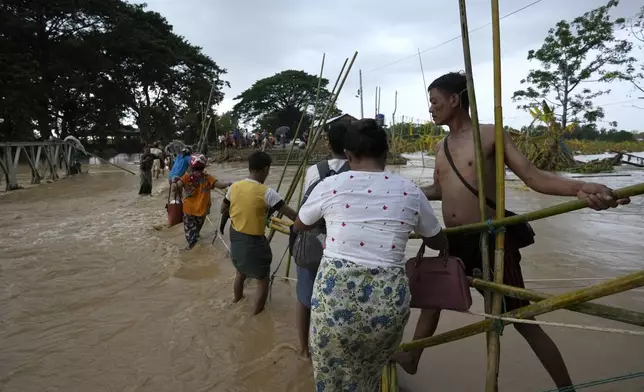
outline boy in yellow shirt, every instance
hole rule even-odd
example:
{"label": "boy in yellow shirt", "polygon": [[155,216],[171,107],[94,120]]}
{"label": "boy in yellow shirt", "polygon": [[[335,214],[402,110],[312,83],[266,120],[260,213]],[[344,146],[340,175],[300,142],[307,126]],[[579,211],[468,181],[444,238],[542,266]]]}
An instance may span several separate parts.
{"label": "boy in yellow shirt", "polygon": [[272,260],[272,253],[270,245],[265,236],[266,218],[274,211],[278,211],[294,221],[298,214],[285,203],[277,192],[264,184],[269,173],[272,161],[270,156],[264,152],[258,151],[249,155],[249,176],[244,180],[234,183],[229,189],[222,203],[221,212],[229,211],[231,222],[230,232],[231,256],[232,261],[237,271],[234,284],[234,302],[241,300],[243,296],[244,281],[248,278],[258,279],[258,293],[255,304],[254,314],[260,313],[264,308],[268,296],[270,267]]}
{"label": "boy in yellow shirt", "polygon": [[207,161],[206,157],[201,154],[194,154],[190,159],[191,173],[186,173],[175,183],[175,193],[182,188],[184,189],[183,209],[184,215],[183,219],[185,235],[188,244],[186,249],[192,249],[198,240],[200,232],[211,207],[211,191],[213,188],[224,189],[230,186],[230,182],[219,181],[214,177],[204,171]]}

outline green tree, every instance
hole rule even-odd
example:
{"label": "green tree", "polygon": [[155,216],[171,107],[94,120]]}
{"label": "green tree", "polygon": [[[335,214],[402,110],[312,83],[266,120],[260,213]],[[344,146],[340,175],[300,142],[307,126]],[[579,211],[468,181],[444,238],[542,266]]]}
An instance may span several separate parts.
{"label": "green tree", "polygon": [[644,7],[643,5],[636,14],[628,20],[627,28],[630,36],[633,40],[640,52],[640,63],[636,70],[634,66],[631,72],[625,74],[625,79],[631,82],[636,89],[641,93],[644,93],[644,56],[644,31]]}
{"label": "green tree", "polygon": [[521,83],[529,86],[525,89],[517,91],[513,94],[513,100],[525,102],[518,108],[539,107],[544,100],[555,110],[564,130],[571,121],[582,121],[593,122],[604,117],[603,109],[594,106],[593,99],[611,91],[607,90],[594,91],[584,86],[584,82],[594,81],[609,82],[621,77],[628,71],[635,59],[629,55],[633,45],[627,40],[617,39],[614,31],[625,24],[624,18],[612,19],[608,12],[619,4],[618,0],[610,0],[607,4],[584,14],[570,22],[562,20],[549,33],[540,49],[528,51],[528,60],[538,60],[542,69],[532,69]]}
{"label": "green tree", "polygon": [[[0,6],[0,131],[1,139],[24,140],[72,135],[82,138],[91,136],[102,140],[120,130],[125,119],[134,118],[144,141],[167,140],[186,129],[198,128],[205,115],[214,113],[214,108],[223,98],[222,88],[228,84],[220,78],[226,71],[218,67],[214,61],[172,31],[172,27],[160,14],[146,10],[144,5],[134,5],[121,0],[4,0]],[[201,112],[190,122],[192,112]],[[210,96],[210,106],[205,108]]]}
{"label": "green tree", "polygon": [[[280,126],[289,126],[292,134],[296,129],[303,112],[307,114],[303,123],[304,127],[309,126],[312,119],[312,114],[318,83],[318,78],[303,71],[291,70],[286,70],[269,77],[256,81],[253,85],[233,99],[240,101],[232,108],[237,117],[244,122],[255,120],[259,126],[268,131],[273,131]],[[322,78],[318,108],[318,118],[322,115],[323,108],[331,97],[331,93],[327,88],[329,80]],[[342,113],[335,107],[331,117]]]}

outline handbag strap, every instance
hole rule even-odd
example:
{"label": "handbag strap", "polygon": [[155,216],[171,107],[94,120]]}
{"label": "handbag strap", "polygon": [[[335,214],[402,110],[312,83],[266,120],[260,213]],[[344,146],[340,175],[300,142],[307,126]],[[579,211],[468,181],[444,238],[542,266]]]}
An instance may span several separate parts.
{"label": "handbag strap", "polygon": [[[426,246],[423,242],[421,245],[417,254],[416,266],[418,266],[418,264],[422,259],[424,257]],[[443,257],[444,255],[444,264],[446,265],[449,259],[449,249],[447,249],[445,253],[444,251]]]}
{"label": "handbag strap", "polygon": [[[450,165],[459,179],[468,190],[476,196],[478,197],[478,191],[467,182],[456,167],[448,147],[448,143],[449,135],[444,138],[444,151],[447,159]],[[488,198],[486,196],[486,203],[489,208],[496,210],[496,204]]]}

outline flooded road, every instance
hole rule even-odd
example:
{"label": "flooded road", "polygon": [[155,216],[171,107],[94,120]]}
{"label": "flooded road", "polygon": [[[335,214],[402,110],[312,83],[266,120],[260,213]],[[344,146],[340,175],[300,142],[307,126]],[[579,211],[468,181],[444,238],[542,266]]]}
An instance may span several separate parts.
{"label": "flooded road", "polygon": [[[232,303],[233,268],[219,239],[211,246],[215,226],[205,223],[201,241],[191,252],[180,251],[185,246],[182,226],[166,228],[165,202],[167,186],[164,180],[156,182],[153,197],[138,197],[138,178],[108,166],[89,165],[90,173],[0,195],[0,390],[5,392],[58,391],[105,391],[146,392],[209,391],[254,392],[313,391],[311,364],[296,357],[297,341],[294,324],[295,282],[276,279],[267,311],[252,317],[251,300]],[[644,197],[638,197],[627,207],[600,213],[585,210],[534,222],[537,244],[525,250],[522,264],[529,287],[557,294],[592,281],[546,281],[542,279],[611,277],[644,268]],[[582,382],[644,370],[644,337],[547,328],[562,350],[574,380]],[[409,391],[482,391],[485,374],[484,337],[479,336],[427,350],[417,376],[400,375],[401,385]],[[505,328],[500,383],[501,391],[543,391],[554,387],[525,342],[510,328]],[[520,213],[549,206],[569,199],[538,195],[521,187],[517,181],[508,181],[508,208]],[[560,310],[539,319],[631,329],[637,328]],[[598,301],[644,312],[644,290],[637,290]],[[644,181],[644,172],[625,169],[619,171],[630,176],[597,178],[615,188]],[[246,176],[245,164],[211,167],[213,174],[225,180],[238,180]],[[479,320],[473,316],[445,312],[438,332]],[[643,391],[644,378],[600,387],[592,391]],[[432,169],[411,165],[401,169],[402,174],[419,182],[431,179]],[[274,264],[276,268],[286,248],[286,237],[278,234],[273,242]],[[267,183],[275,187],[282,169],[275,167]],[[416,316],[415,312],[404,337],[410,339]],[[479,295],[475,295],[474,311],[483,309]],[[417,251],[417,242],[409,243],[409,257]],[[246,292],[252,301],[255,292],[252,286]],[[213,192],[216,207],[221,196]],[[218,215],[209,217],[218,226]],[[284,276],[284,262],[277,276]]]}

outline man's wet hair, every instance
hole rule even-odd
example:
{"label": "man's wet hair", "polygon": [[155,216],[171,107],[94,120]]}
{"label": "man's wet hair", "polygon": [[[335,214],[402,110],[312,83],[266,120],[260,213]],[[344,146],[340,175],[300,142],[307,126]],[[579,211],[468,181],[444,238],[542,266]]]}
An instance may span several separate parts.
{"label": "man's wet hair", "polygon": [[347,132],[347,127],[351,124],[346,122],[340,122],[331,125],[327,133],[327,137],[332,151],[336,154],[343,155],[345,147],[344,143]]}
{"label": "man's wet hair", "polygon": [[456,72],[450,72],[439,77],[430,84],[428,88],[428,92],[433,89],[437,89],[447,94],[458,94],[460,101],[460,105],[464,110],[469,110],[469,98],[467,90],[467,80],[464,73]]}
{"label": "man's wet hair", "polygon": [[388,151],[388,144],[387,135],[384,129],[373,119],[362,119],[352,123],[347,127],[347,131],[344,143],[344,148],[358,158],[382,158]]}
{"label": "man's wet hair", "polygon": [[256,151],[251,154],[248,159],[249,167],[249,171],[254,172],[260,171],[265,169],[271,166],[272,162],[272,158],[266,152],[260,151]]}

